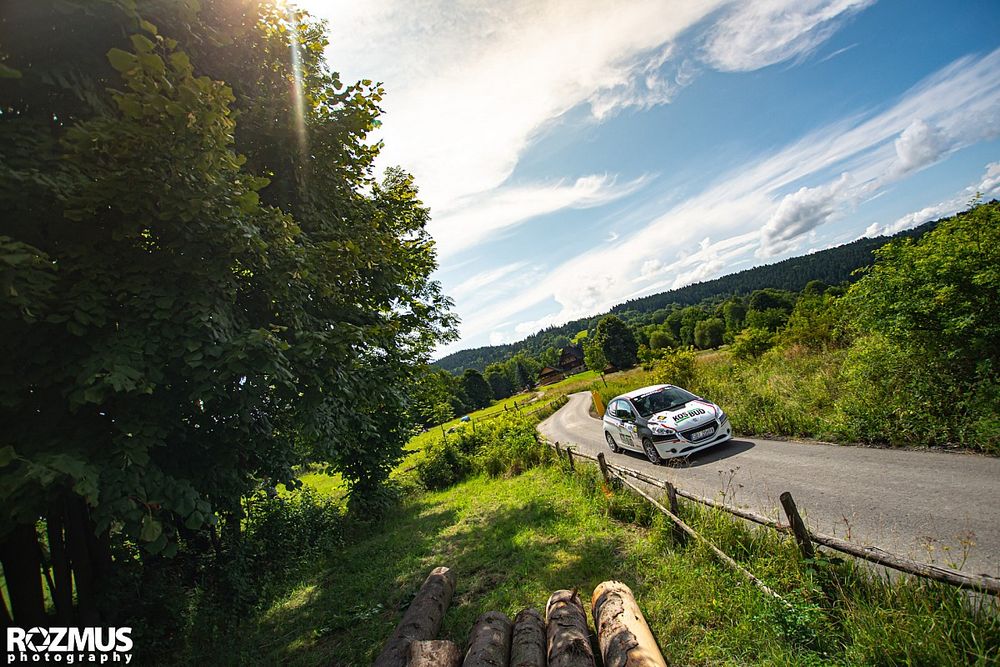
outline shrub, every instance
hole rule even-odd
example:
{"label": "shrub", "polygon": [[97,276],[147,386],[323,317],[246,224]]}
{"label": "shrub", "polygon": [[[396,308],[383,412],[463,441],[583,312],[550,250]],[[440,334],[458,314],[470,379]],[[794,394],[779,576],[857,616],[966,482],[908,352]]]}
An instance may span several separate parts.
{"label": "shrub", "polygon": [[745,360],[758,357],[774,346],[774,335],[765,329],[754,327],[749,327],[737,334],[730,349],[734,358],[741,360]]}
{"label": "shrub", "polygon": [[416,465],[416,473],[422,487],[429,490],[436,490],[448,487],[464,478],[472,468],[468,454],[462,448],[459,442],[446,438],[433,443],[424,451],[424,456]]}
{"label": "shrub", "polygon": [[1000,451],[1000,386],[988,378],[971,379],[956,377],[955,369],[932,358],[917,359],[912,352],[881,335],[873,334],[858,340],[848,353],[843,369],[844,390],[836,403],[844,436],[852,440],[901,446],[923,445],[927,446],[952,444],[992,452]]}
{"label": "shrub", "polygon": [[518,424],[504,429],[482,447],[474,459],[476,469],[493,477],[504,476],[514,476],[552,459],[554,454],[550,448],[538,441],[533,423]]}
{"label": "shrub", "polygon": [[658,382],[668,383],[683,387],[688,387],[694,382],[696,354],[692,349],[678,349],[663,355],[659,361],[655,363],[653,371],[654,376]]}

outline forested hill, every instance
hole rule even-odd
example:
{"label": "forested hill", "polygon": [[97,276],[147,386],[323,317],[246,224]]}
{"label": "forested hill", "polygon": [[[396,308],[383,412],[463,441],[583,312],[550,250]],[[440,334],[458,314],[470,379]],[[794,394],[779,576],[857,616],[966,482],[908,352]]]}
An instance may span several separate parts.
{"label": "forested hill", "polygon": [[[766,265],[756,267],[711,280],[628,301],[614,307],[609,311],[620,315],[627,312],[648,313],[671,305],[686,306],[697,304],[707,299],[748,294],[758,289],[774,288],[800,292],[810,280],[820,280],[831,285],[852,280],[852,274],[856,269],[873,264],[873,251],[893,239],[918,236],[938,225],[938,221],[932,221],[890,237],[864,238],[836,247]],[[463,350],[445,356],[433,364],[453,373],[459,373],[468,367],[482,371],[489,364],[507,359],[521,351],[535,356],[552,345],[558,346],[582,330],[592,328],[605,313],[599,313],[591,317],[576,320],[540,331],[518,342]]]}

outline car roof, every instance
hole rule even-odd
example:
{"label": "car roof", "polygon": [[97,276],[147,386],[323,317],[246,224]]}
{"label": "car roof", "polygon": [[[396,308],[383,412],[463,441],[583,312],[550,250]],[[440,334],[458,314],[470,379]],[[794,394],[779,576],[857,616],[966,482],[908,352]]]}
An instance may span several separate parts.
{"label": "car roof", "polygon": [[668,387],[674,386],[675,385],[663,384],[659,384],[657,385],[652,385],[637,389],[627,393],[617,396],[611,400],[616,400],[624,398],[635,398],[651,392],[659,390]]}

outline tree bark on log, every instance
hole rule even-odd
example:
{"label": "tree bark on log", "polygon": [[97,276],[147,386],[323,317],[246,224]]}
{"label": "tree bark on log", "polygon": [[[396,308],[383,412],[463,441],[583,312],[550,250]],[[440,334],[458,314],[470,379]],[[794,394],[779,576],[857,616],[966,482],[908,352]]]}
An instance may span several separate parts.
{"label": "tree bark on log", "polygon": [[552,594],[546,606],[547,640],[547,660],[549,667],[596,667],[589,636],[589,629],[583,607],[576,590],[558,590]]}
{"label": "tree bark on log", "polygon": [[491,611],[481,615],[473,627],[470,638],[469,647],[462,665],[466,667],[508,667],[510,657],[512,630],[512,624],[508,617],[501,612]]}
{"label": "tree bark on log", "polygon": [[666,663],[647,624],[630,588],[621,582],[607,581],[598,585],[592,596],[592,610],[603,661],[605,667],[666,667]]}
{"label": "tree bark on log", "polygon": [[530,608],[522,611],[515,617],[512,636],[510,667],[546,667],[546,640],[545,621],[537,610]]}
{"label": "tree bark on log", "polygon": [[418,640],[410,642],[408,667],[459,667],[462,660],[461,651],[455,643],[445,640]]}
{"label": "tree bark on log", "polygon": [[373,664],[374,667],[406,667],[410,643],[415,640],[427,640],[435,638],[456,587],[456,576],[453,570],[445,567],[439,567],[432,570]]}

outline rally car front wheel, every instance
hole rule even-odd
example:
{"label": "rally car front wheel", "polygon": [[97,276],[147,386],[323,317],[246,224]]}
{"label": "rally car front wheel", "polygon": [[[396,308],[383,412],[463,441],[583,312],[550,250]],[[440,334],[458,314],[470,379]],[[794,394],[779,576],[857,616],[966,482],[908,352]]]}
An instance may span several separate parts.
{"label": "rally car front wheel", "polygon": [[609,447],[613,453],[617,453],[621,451],[620,447],[616,444],[612,436],[607,432],[605,432],[606,440]]}
{"label": "rally car front wheel", "polygon": [[644,451],[650,461],[655,464],[660,464],[664,461],[660,456],[649,438],[645,438],[642,442]]}

